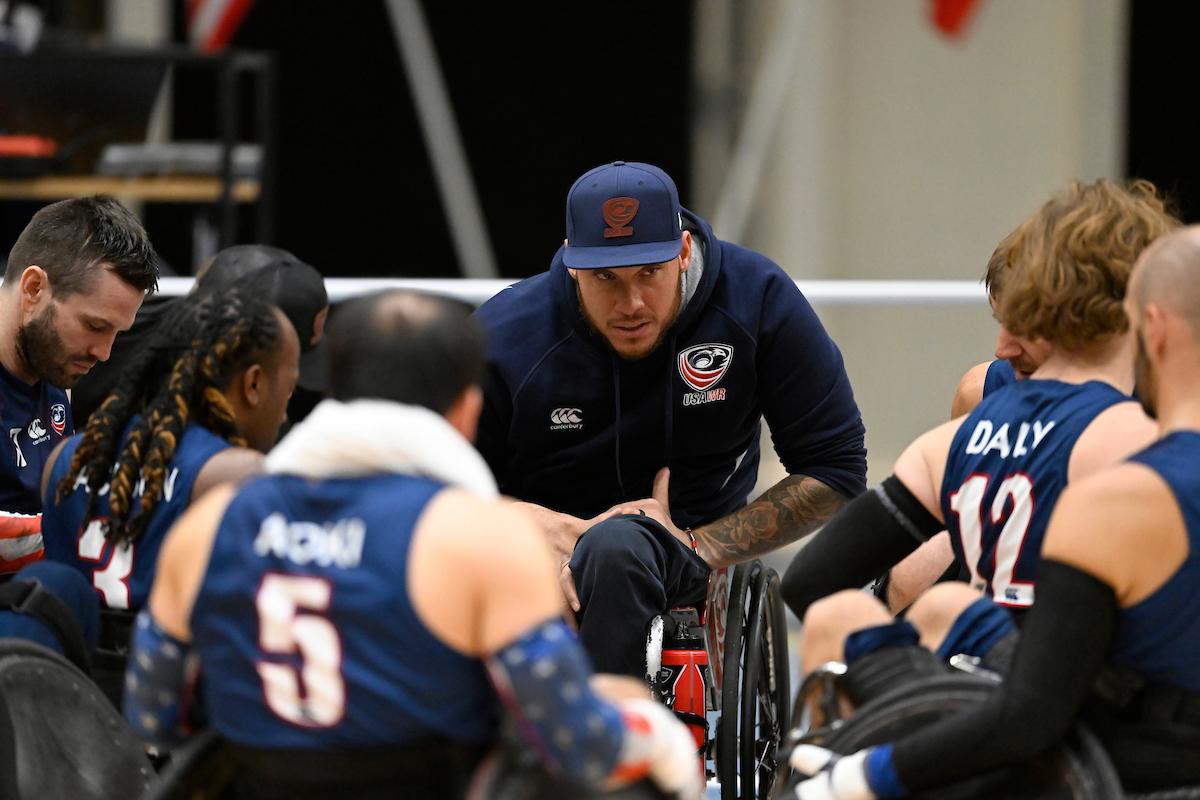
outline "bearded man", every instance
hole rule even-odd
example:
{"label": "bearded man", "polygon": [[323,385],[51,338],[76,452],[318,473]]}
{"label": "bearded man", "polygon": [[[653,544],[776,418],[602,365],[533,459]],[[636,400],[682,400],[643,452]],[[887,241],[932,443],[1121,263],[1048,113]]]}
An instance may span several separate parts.
{"label": "bearded man", "polygon": [[12,247],[0,291],[0,419],[6,435],[0,451],[0,574],[11,573],[42,556],[40,484],[45,460],[60,440],[74,433],[68,390],[97,363],[108,359],[116,333],[130,327],[145,295],[157,288],[159,261],[143,227],[134,215],[111,197],[94,196],[61,201],[38,210]]}
{"label": "bearded man", "polygon": [[[588,171],[575,182],[567,197],[566,238],[547,271],[498,294],[477,311],[490,343],[477,446],[496,475],[501,491],[521,501],[538,521],[556,558],[563,591],[578,616],[580,636],[598,671],[643,676],[646,625],[669,608],[703,602],[711,570],[760,556],[812,532],[865,486],[864,428],[839,351],[790,276],[765,256],[717,239],[708,223],[680,206],[676,185],[663,170],[648,164],[620,161]],[[756,500],[748,502],[758,476],[760,425],[765,417],[787,476]]]}

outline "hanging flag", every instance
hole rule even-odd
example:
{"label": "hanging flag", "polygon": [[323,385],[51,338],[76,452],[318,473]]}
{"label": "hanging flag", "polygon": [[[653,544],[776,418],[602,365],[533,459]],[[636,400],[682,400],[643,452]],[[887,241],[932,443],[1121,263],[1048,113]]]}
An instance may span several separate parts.
{"label": "hanging flag", "polygon": [[187,0],[187,28],[188,38],[193,48],[206,52],[215,52],[225,48],[229,43],[251,7],[253,0]]}
{"label": "hanging flag", "polygon": [[929,13],[934,26],[943,34],[951,38],[957,38],[962,35],[966,26],[979,4],[978,0],[929,0]]}

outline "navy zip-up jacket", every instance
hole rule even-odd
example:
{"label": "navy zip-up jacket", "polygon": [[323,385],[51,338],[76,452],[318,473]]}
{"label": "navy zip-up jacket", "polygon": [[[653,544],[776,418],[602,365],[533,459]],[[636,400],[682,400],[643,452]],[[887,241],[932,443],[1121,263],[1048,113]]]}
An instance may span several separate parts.
{"label": "navy zip-up jacket", "polygon": [[653,353],[637,361],[622,360],[590,326],[580,310],[576,287],[557,252],[549,270],[498,293],[476,312],[489,337],[489,358],[477,445],[505,494],[586,519],[619,503],[651,496],[653,477],[664,466],[671,467],[670,506],[675,523],[683,528],[712,522],[746,505],[758,477],[760,420],[767,418],[776,451],[788,473],[809,475],[849,498],[865,489],[864,428],[839,351],[792,280],[771,259],[715,238],[708,224],[685,209],[685,224],[704,253],[701,283]]}

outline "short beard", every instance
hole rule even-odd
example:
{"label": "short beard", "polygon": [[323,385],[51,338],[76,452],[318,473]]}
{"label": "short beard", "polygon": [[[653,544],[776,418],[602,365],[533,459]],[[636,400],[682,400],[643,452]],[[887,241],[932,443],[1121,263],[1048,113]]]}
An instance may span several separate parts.
{"label": "short beard", "polygon": [[625,355],[616,350],[600,328],[593,321],[586,310],[577,282],[576,287],[577,304],[580,316],[584,319],[593,335],[599,338],[612,354],[625,361],[634,362],[643,360],[655,353],[666,337],[668,331],[678,318],[683,309],[683,275],[682,270],[678,276],[678,285],[677,292],[679,299],[678,304],[670,322],[664,326],[658,337],[644,353],[634,356]]}
{"label": "short beard", "polygon": [[51,302],[43,313],[18,329],[16,339],[17,351],[27,370],[42,380],[61,388],[70,388],[78,379],[67,374],[65,367],[68,359],[65,346],[58,334],[55,324],[56,308]]}

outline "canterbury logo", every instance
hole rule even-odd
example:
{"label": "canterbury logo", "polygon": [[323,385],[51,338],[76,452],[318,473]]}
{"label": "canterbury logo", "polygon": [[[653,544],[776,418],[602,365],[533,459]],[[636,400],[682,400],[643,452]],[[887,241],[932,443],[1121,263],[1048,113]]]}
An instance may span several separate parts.
{"label": "canterbury logo", "polygon": [[582,413],[580,409],[576,408],[558,408],[551,411],[550,418],[552,424],[559,425],[576,425],[582,423]]}
{"label": "canterbury logo", "polygon": [[35,419],[28,427],[28,434],[31,439],[38,439],[46,435],[46,431],[43,426],[40,419]]}

